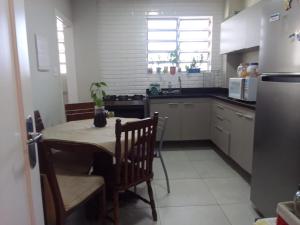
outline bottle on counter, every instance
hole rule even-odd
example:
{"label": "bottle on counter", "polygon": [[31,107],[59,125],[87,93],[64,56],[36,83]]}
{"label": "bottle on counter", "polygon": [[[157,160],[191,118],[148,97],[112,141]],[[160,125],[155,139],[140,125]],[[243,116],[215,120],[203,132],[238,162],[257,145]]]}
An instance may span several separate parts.
{"label": "bottle on counter", "polygon": [[298,190],[295,195],[294,198],[294,205],[295,215],[300,218],[300,185],[299,183]]}
{"label": "bottle on counter", "polygon": [[247,73],[248,73],[250,77],[257,77],[259,74],[258,70],[259,66],[259,64],[257,63],[250,63],[248,67],[247,68]]}
{"label": "bottle on counter", "polygon": [[248,74],[247,70],[248,64],[241,63],[238,67],[237,69],[237,73],[239,77],[244,78],[248,76]]}

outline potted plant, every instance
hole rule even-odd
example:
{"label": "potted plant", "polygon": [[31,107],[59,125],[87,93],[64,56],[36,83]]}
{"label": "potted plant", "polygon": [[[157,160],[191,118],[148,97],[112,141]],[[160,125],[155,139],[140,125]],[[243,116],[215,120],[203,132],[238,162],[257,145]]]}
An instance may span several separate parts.
{"label": "potted plant", "polygon": [[158,56],[157,66],[156,69],[156,73],[159,74],[161,73],[162,68],[160,66],[160,62],[161,58],[162,57]]}
{"label": "potted plant", "polygon": [[148,74],[153,74],[153,66],[154,62],[152,58],[151,57],[149,62],[150,66],[148,66],[148,70],[147,71]]}
{"label": "potted plant", "polygon": [[198,66],[197,65],[199,62],[201,67],[201,65],[203,62],[203,56],[201,53],[200,58],[200,59],[199,61],[197,56],[197,61],[194,56],[193,59],[193,60],[191,64],[190,63],[190,67],[186,66],[186,69],[188,73],[200,73],[201,71],[200,67],[196,67]]}
{"label": "potted plant", "polygon": [[177,49],[173,51],[170,54],[170,61],[172,64],[172,66],[170,68],[170,73],[171,75],[175,75],[176,73],[176,67],[178,63],[179,59],[178,51]]}
{"label": "potted plant", "polygon": [[106,118],[106,114],[104,106],[104,101],[103,99],[106,95],[104,88],[108,86],[107,85],[105,82],[93,82],[90,87],[90,94],[95,104],[95,114],[94,123],[95,127],[104,127],[107,123]]}

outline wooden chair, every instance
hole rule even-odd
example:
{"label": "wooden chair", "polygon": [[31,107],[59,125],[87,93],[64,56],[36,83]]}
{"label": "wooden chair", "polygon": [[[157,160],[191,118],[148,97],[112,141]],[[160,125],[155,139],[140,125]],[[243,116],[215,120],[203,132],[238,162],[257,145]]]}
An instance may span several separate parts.
{"label": "wooden chair", "polygon": [[129,122],[123,125],[121,124],[121,120],[117,119],[115,128],[116,138],[116,147],[115,158],[116,158],[113,197],[114,219],[115,225],[120,225],[119,204],[119,193],[125,191],[129,191],[129,188],[135,187],[137,185],[146,182],[150,201],[130,191],[130,193],[134,195],[146,203],[151,205],[153,220],[157,222],[157,216],[151,183],[151,179],[153,178],[153,174],[152,167],[154,155],[154,149],[157,125],[158,121],[158,113],[155,113],[154,117],[135,122]]}
{"label": "wooden chair", "polygon": [[[53,157],[54,165],[56,172],[62,174],[80,174],[84,175],[89,173],[91,167],[93,162],[93,155],[94,154],[85,152],[85,153],[80,152],[76,152],[70,153],[71,152],[54,151]],[[35,124],[36,132],[42,132],[45,128],[42,118],[39,111],[37,109],[34,113]]]}
{"label": "wooden chair", "polygon": [[[100,200],[100,218],[101,224],[104,224],[105,217],[106,213],[105,204],[106,200],[105,191],[105,183],[103,178],[99,176],[77,175],[64,175],[56,174],[54,167],[53,161],[53,157],[52,148],[67,151],[81,151],[86,147],[90,146],[80,146],[79,144],[75,144],[66,142],[52,141],[43,141],[40,145],[39,149],[39,153],[43,162],[41,167],[41,171],[46,177],[52,194],[54,206],[55,214],[55,225],[64,225],[67,217],[75,210],[80,206],[84,204],[91,199],[98,196]],[[45,205],[49,204],[49,199],[45,201],[45,198],[44,201]],[[46,183],[42,182],[43,186]],[[42,181],[45,181],[43,178]]]}
{"label": "wooden chair", "polygon": [[93,119],[95,114],[95,104],[92,102],[88,102],[86,103],[67,104],[66,103],[65,108],[66,118],[67,122],[72,121],[88,119]]}

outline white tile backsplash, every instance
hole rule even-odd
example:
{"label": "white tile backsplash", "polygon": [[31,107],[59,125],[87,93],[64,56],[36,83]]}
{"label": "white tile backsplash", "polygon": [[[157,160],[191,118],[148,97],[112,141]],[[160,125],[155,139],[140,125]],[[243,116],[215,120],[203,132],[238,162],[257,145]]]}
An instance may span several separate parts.
{"label": "white tile backsplash", "polygon": [[98,24],[98,49],[99,53],[98,66],[100,74],[100,79],[108,83],[109,87],[108,94],[144,94],[150,83],[157,82],[161,83],[161,87],[167,87],[170,81],[173,87],[178,87],[178,74],[174,76],[167,74],[147,74],[147,31],[146,12],[151,11],[158,11],[161,16],[213,16],[214,25],[213,30],[212,65],[213,73],[204,75],[196,74],[188,75],[185,73],[181,73],[182,83],[183,87],[196,87],[223,86],[224,82],[223,76],[220,72],[222,67],[222,59],[219,53],[220,31],[220,25],[224,16],[224,2],[220,0],[166,0],[160,1],[154,0],[98,0],[98,16],[97,20]]}

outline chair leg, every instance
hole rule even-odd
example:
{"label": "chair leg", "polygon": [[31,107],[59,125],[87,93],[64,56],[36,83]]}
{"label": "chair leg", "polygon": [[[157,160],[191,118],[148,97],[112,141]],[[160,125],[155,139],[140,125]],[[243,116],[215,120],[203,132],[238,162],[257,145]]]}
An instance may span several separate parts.
{"label": "chair leg", "polygon": [[154,200],[152,187],[151,185],[151,181],[147,181],[148,192],[150,200],[151,207],[152,211],[153,220],[156,221],[157,221],[157,214]]}
{"label": "chair leg", "polygon": [[114,225],[119,225],[120,223],[120,219],[119,204],[119,193],[118,191],[114,191],[113,195],[114,213]]}
{"label": "chair leg", "polygon": [[100,199],[99,198],[100,202],[100,208],[99,206],[100,213],[99,211],[100,216],[99,221],[101,225],[105,225],[107,212],[106,209],[106,194],[105,185],[102,189],[102,190],[99,195]]}
{"label": "chair leg", "polygon": [[164,162],[163,158],[161,154],[159,154],[159,157],[161,161],[163,167],[164,173],[166,178],[167,188],[168,193],[170,193],[170,187],[168,173]]}

